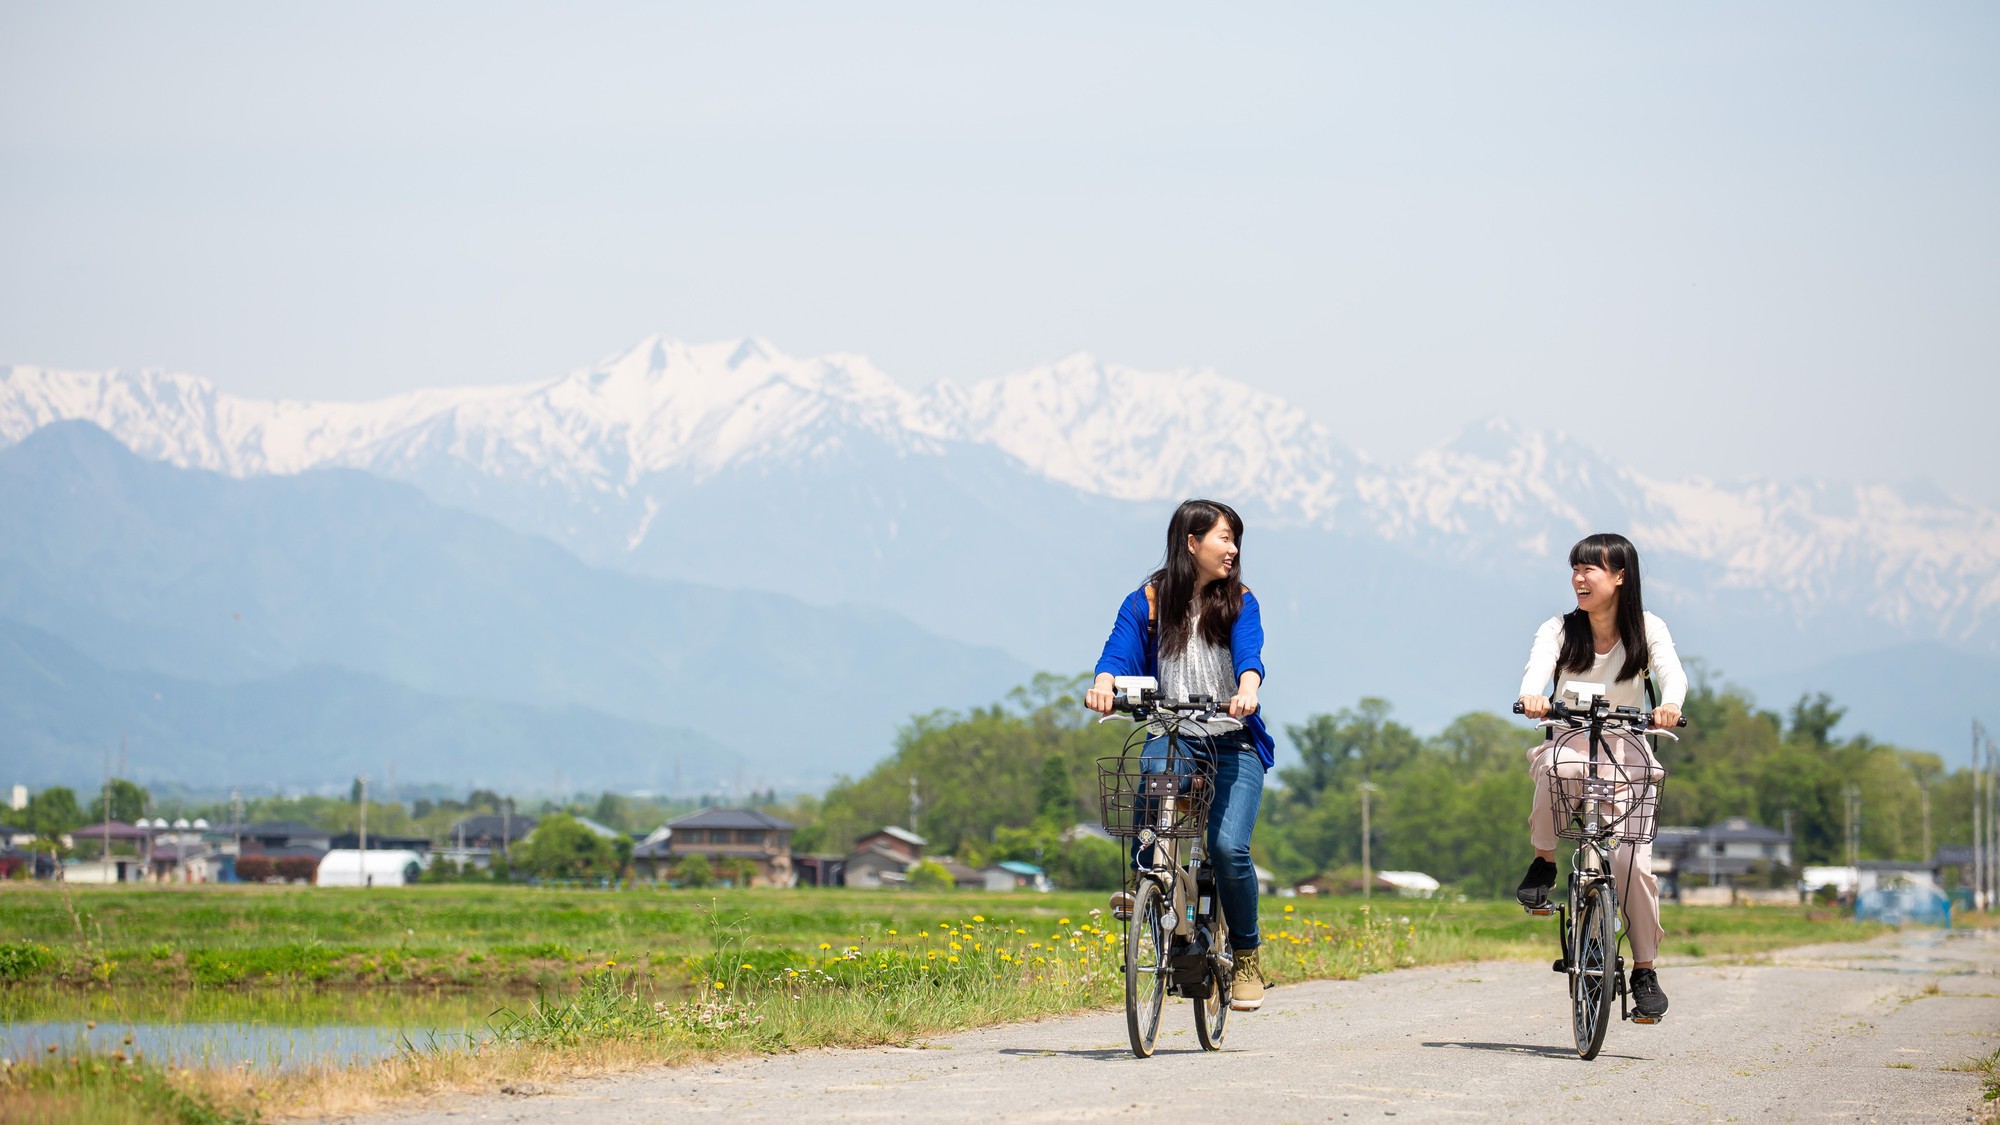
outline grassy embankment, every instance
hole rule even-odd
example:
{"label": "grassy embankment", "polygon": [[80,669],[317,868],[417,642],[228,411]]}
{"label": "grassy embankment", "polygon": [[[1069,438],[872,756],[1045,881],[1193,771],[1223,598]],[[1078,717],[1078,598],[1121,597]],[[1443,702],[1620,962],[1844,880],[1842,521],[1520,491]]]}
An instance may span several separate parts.
{"label": "grassy embankment", "polygon": [[[279,1072],[223,1065],[169,1072],[146,1060],[55,1054],[6,1074],[0,1118],[223,1120],[263,1112],[335,1112],[394,1098],[503,1080],[546,1080],[646,1063],[817,1047],[907,1043],[952,1030],[1114,1004],[1121,998],[1118,936],[1105,932],[1098,894],[996,895],[842,891],[607,892],[459,887],[364,890],[247,887],[125,890],[29,888],[0,890],[0,1017],[10,1021],[71,1019],[118,1023],[217,1020],[275,1023],[454,1021],[488,1030],[494,1041],[480,1048],[423,1046],[369,1065],[298,1065]],[[1278,982],[1332,978],[1425,964],[1552,956],[1551,926],[1507,904],[1297,899],[1265,902],[1266,968]],[[1799,909],[1667,909],[1667,958],[1745,955],[1783,946],[1867,936],[1878,930]]]}

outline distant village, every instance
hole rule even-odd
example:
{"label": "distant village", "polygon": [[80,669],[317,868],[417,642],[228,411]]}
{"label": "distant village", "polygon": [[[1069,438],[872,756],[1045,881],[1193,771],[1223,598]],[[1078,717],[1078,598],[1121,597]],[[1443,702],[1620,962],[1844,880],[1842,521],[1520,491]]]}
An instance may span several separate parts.
{"label": "distant village", "polygon": [[[795,824],[753,807],[708,807],[667,821],[646,832],[623,833],[588,816],[474,812],[452,822],[446,837],[333,830],[294,820],[215,825],[201,818],[111,820],[77,827],[59,836],[60,849],[37,847],[38,833],[0,822],[0,878],[55,880],[83,884],[294,883],[322,886],[395,886],[495,874],[518,881],[679,886],[912,888],[1001,892],[1055,890],[1047,871],[1035,864],[1011,859],[975,867],[948,855],[926,855],[926,838],[902,826],[886,825],[859,836],[843,855],[794,851]],[[1795,886],[1772,887],[1755,873],[1793,866],[1790,835],[1739,816],[1702,828],[1660,828],[1652,862],[1664,896],[1688,905],[1787,904],[1817,897],[1852,904],[1863,893],[1931,901],[1941,885],[1968,886],[1975,857],[1970,846],[1945,846],[1925,863],[1864,861],[1852,866],[1804,867]],[[1428,899],[1442,890],[1437,879],[1417,870],[1332,874],[1281,887],[1269,870],[1256,868],[1261,892],[1280,896],[1371,893]],[[537,832],[557,819],[603,842],[618,864],[580,877],[550,877],[520,868],[518,857],[535,849]],[[1109,841],[1100,825],[1079,822],[1061,835],[1065,844],[1087,837]],[[23,809],[26,792],[16,785],[11,808]]]}

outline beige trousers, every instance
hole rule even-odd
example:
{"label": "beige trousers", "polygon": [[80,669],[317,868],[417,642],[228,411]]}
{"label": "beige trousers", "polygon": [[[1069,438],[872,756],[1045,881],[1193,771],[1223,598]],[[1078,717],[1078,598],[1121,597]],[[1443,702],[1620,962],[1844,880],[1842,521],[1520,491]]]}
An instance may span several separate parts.
{"label": "beige trousers", "polygon": [[[1560,781],[1567,799],[1580,799],[1589,768],[1589,744],[1587,731],[1567,731],[1532,751],[1530,767],[1534,790],[1530,823],[1532,845],[1539,851],[1554,851],[1558,838],[1551,774]],[[1659,920],[1658,883],[1651,869],[1652,843],[1619,842],[1612,854],[1612,871],[1635,962],[1654,961],[1664,932]],[[1628,734],[1607,732],[1603,737],[1608,756],[1633,774],[1660,769],[1643,739]],[[1652,834],[1658,807],[1648,806],[1634,811],[1630,824]],[[1621,786],[1611,803],[1613,814],[1625,811],[1630,789]]]}

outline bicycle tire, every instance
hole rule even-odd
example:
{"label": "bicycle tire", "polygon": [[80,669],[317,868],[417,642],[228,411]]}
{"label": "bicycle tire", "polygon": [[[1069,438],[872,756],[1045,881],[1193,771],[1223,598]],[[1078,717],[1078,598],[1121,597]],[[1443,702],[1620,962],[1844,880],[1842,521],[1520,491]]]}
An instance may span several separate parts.
{"label": "bicycle tire", "polygon": [[1594,882],[1583,891],[1578,905],[1571,969],[1572,1022],[1578,1054],[1585,1062],[1594,1059],[1600,1051],[1608,1028],[1612,1006],[1616,1001],[1617,946],[1615,897],[1605,882]]}
{"label": "bicycle tire", "polygon": [[1142,878],[1128,927],[1125,948],[1125,993],[1127,1022],[1131,1048],[1136,1057],[1145,1058],[1152,1056],[1159,1029],[1167,984],[1164,966],[1168,931],[1160,887],[1149,878]]}
{"label": "bicycle tire", "polygon": [[[1212,1051],[1221,1050],[1231,1009],[1231,979],[1219,975],[1213,981],[1208,998],[1194,1000],[1194,1014],[1197,1039],[1204,1050]],[[1228,941],[1228,926],[1218,911],[1212,932],[1211,949],[1226,949]]]}

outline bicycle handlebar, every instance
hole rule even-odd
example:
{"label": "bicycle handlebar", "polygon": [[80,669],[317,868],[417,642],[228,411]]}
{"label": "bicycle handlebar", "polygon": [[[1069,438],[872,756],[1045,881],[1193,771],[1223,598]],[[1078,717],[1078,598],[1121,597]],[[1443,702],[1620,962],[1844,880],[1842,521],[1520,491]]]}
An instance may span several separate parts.
{"label": "bicycle handlebar", "polygon": [[1155,691],[1148,689],[1142,693],[1141,701],[1135,704],[1122,695],[1114,697],[1113,710],[1143,718],[1149,712],[1167,711],[1198,718],[1202,716],[1214,717],[1227,715],[1227,703],[1217,701],[1205,694],[1198,694],[1185,701],[1160,699]]}
{"label": "bicycle handlebar", "polygon": [[[1558,699],[1550,699],[1548,716],[1571,722],[1586,723],[1593,721],[1606,721],[1628,726],[1637,725],[1652,726],[1651,712],[1635,707],[1621,707],[1598,710],[1594,708],[1580,711],[1570,707]],[[1525,714],[1523,705],[1518,699],[1512,706],[1513,713]],[[1675,727],[1685,727],[1687,723],[1686,716],[1681,716],[1676,723]]]}

